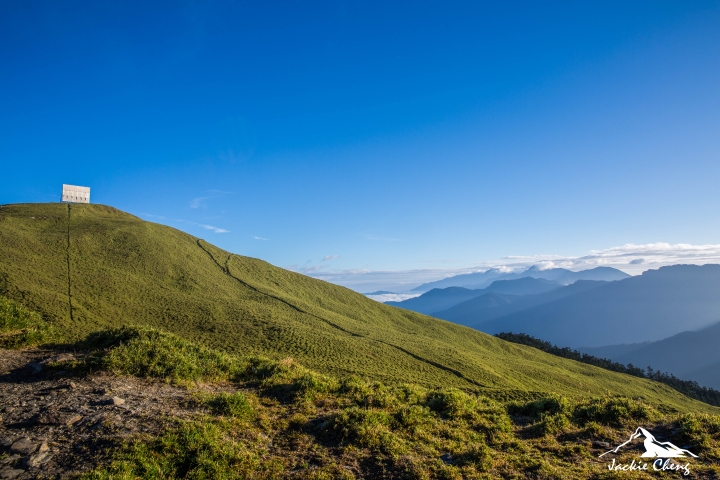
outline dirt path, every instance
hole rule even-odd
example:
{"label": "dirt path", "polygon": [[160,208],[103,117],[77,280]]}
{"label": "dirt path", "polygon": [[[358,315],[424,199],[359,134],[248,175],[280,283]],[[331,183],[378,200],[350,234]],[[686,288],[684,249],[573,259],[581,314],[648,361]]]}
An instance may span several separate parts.
{"label": "dirt path", "polygon": [[[123,441],[138,435],[159,433],[173,420],[185,418],[197,412],[198,408],[186,390],[158,382],[152,382],[132,377],[118,377],[100,373],[77,378],[66,372],[59,372],[46,368],[44,364],[58,358],[58,352],[33,349],[25,350],[0,350],[0,479],[67,478],[92,468]],[[59,354],[67,358],[71,354]]]}

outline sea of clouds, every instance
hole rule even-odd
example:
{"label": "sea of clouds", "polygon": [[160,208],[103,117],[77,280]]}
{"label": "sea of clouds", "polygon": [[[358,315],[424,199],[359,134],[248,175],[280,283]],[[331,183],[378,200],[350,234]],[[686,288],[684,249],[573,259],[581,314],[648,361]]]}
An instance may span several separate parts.
{"label": "sea of clouds", "polygon": [[556,255],[509,256],[496,260],[478,262],[474,265],[463,268],[445,269],[377,270],[366,269],[305,271],[297,269],[302,273],[361,292],[370,292],[382,290],[394,292],[393,296],[377,295],[370,297],[382,301],[400,301],[417,295],[411,289],[421,284],[456,275],[485,271],[492,268],[498,268],[506,272],[521,271],[535,265],[543,269],[556,268],[564,268],[576,271],[603,266],[617,268],[634,276],[648,270],[676,264],[697,264],[720,263],[720,245],[671,244],[667,243],[635,244],[631,243],[606,249],[592,250],[586,255],[577,257]]}

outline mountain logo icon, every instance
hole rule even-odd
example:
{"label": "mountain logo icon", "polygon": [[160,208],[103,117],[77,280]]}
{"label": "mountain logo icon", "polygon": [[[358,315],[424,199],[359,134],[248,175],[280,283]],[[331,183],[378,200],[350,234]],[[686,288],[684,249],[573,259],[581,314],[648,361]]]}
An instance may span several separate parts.
{"label": "mountain logo icon", "polygon": [[644,437],[644,442],[645,452],[640,456],[646,458],[668,458],[689,457],[698,458],[698,456],[687,450],[680,448],[669,442],[660,442],[648,431],[642,427],[638,427],[628,440],[611,450],[600,455],[602,457],[610,453],[618,453],[619,450],[640,437]]}

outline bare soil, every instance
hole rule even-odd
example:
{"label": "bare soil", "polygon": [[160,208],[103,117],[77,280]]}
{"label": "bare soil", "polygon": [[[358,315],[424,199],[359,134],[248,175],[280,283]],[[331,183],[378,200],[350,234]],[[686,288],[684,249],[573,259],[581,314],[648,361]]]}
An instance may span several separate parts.
{"label": "bare soil", "polygon": [[39,349],[13,350],[0,350],[0,479],[70,478],[92,468],[113,452],[123,441],[143,435],[157,435],[175,421],[189,417],[200,409],[186,390],[160,382],[130,377],[120,377],[101,372],[78,377],[69,372],[58,371],[47,367],[48,362],[72,358],[73,354]]}

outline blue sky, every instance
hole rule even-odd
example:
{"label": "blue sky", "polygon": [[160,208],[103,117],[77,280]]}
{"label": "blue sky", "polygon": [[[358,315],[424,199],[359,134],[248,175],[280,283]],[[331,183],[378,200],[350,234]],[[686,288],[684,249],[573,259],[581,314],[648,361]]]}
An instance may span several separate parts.
{"label": "blue sky", "polygon": [[[500,264],[522,265],[543,261],[576,268],[597,264],[576,259],[609,256],[604,263],[636,270],[663,263],[720,259],[720,84],[720,2],[373,2],[13,2],[0,2],[0,203],[59,201],[61,183],[91,186],[93,203],[109,204],[146,219],[174,226],[229,250],[360,289],[403,288],[443,275]],[[661,252],[654,261],[630,263],[650,251]]]}

